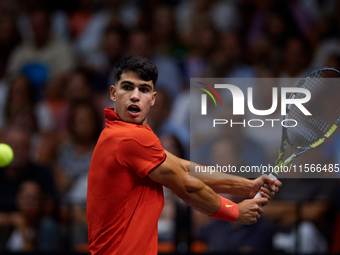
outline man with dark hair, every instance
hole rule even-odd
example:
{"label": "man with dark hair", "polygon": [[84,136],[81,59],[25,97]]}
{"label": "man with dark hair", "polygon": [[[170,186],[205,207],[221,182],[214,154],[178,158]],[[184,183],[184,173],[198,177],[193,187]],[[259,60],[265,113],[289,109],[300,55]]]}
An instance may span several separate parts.
{"label": "man with dark hair", "polygon": [[158,79],[158,70],[156,66],[148,59],[144,57],[136,56],[130,56],[125,58],[124,58],[117,63],[114,74],[116,82],[120,80],[123,72],[127,72],[130,71],[134,72],[139,75],[139,76],[142,80],[147,81],[151,80],[155,87]]}
{"label": "man with dark hair", "polygon": [[[93,154],[88,179],[87,208],[87,214],[89,233],[89,248],[92,254],[157,254],[157,225],[164,203],[162,185],[168,187],[180,198],[196,210],[215,218],[247,224],[255,223],[263,212],[261,205],[265,205],[270,197],[274,195],[281,183],[264,176],[254,180],[249,180],[244,178],[200,179],[193,178],[189,176],[191,162],[179,158],[164,150],[159,140],[148,125],[147,120],[150,107],[154,105],[157,94],[154,90],[158,74],[156,66],[146,58],[137,56],[123,58],[117,65],[115,85],[110,86],[110,99],[115,102],[115,108],[105,108],[106,126],[100,136]],[[214,192],[239,194],[253,197],[261,188],[263,197],[245,200],[236,204]]]}

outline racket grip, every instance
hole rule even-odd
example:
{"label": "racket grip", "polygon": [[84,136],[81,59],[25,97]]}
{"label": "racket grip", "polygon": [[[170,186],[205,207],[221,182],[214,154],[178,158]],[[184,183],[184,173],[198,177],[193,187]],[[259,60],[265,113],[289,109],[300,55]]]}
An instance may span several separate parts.
{"label": "racket grip", "polygon": [[[277,180],[277,176],[272,173],[271,173],[267,176],[275,180]],[[261,197],[261,191],[259,190],[256,194],[254,198],[256,198]]]}

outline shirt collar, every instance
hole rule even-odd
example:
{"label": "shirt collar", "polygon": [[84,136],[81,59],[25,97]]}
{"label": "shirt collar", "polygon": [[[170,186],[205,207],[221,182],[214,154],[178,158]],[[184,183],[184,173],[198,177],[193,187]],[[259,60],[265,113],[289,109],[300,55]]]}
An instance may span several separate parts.
{"label": "shirt collar", "polygon": [[[109,107],[104,109],[106,126],[108,123],[106,122],[111,121],[121,121],[125,123],[127,123],[129,122],[125,122],[118,116],[119,115],[115,112],[114,107]],[[128,124],[130,124],[135,125],[140,127],[144,127],[143,125],[139,125],[131,123]],[[151,130],[150,126],[147,123],[146,128],[149,130]]]}
{"label": "shirt collar", "polygon": [[110,108],[105,108],[104,111],[105,115],[105,119],[112,120],[112,121],[116,120],[120,120],[121,122],[121,118],[118,115],[114,110],[114,107],[108,107]]}

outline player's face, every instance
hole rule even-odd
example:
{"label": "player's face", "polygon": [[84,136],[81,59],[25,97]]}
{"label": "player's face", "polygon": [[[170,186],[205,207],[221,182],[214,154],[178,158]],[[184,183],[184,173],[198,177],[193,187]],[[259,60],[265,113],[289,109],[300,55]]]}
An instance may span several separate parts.
{"label": "player's face", "polygon": [[128,122],[146,126],[147,122],[147,117],[151,106],[153,106],[155,102],[156,94],[154,90],[154,85],[152,81],[145,81],[140,78],[139,75],[132,71],[127,71],[129,72],[122,73],[120,80],[113,87],[113,84],[110,88],[110,94],[111,98],[115,103],[115,111],[122,120]]}

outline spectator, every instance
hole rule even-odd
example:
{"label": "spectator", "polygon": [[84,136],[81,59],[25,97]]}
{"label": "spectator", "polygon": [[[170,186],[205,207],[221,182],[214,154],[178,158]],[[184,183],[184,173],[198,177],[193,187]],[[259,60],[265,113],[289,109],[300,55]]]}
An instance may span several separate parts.
{"label": "spectator", "polygon": [[157,89],[157,99],[155,104],[158,107],[154,107],[150,109],[149,117],[148,118],[150,125],[156,134],[160,135],[166,126],[171,124],[172,123],[168,123],[168,119],[172,104],[171,103],[168,93],[163,89]]}
{"label": "spectator", "polygon": [[51,252],[60,251],[62,248],[62,238],[60,229],[56,221],[49,216],[45,214],[44,210],[45,196],[41,187],[36,181],[25,181],[20,185],[16,199],[17,207],[17,211],[9,213],[0,213],[0,227],[12,227],[13,229],[10,233],[4,249],[13,252]]}
{"label": "spectator", "polygon": [[240,34],[236,31],[229,31],[221,34],[219,44],[215,50],[211,55],[208,69],[209,71],[210,77],[219,77],[242,78],[251,78],[255,77],[254,69],[245,62],[244,53],[242,49],[242,39]]}
{"label": "spectator", "polygon": [[30,157],[35,162],[42,165],[51,165],[46,159],[51,152],[53,137],[46,126],[46,123],[51,122],[51,116],[49,115],[42,116],[39,108],[36,104],[35,91],[26,77],[22,75],[16,75],[11,82],[8,94],[3,109],[0,108],[1,115],[4,119],[0,121],[5,124],[1,128],[5,130],[9,127],[17,127],[26,129],[29,133],[31,137],[31,142]]}
{"label": "spectator", "polygon": [[14,158],[10,165],[4,168],[1,168],[0,175],[0,211],[5,212],[16,210],[15,198],[18,191],[19,187],[24,181],[31,180],[38,182],[41,186],[44,192],[49,195],[54,202],[55,203],[57,196],[53,178],[50,169],[41,166],[35,163],[32,160],[30,156],[31,142],[31,133],[24,127],[12,126],[8,126],[4,133],[3,132],[2,142],[6,143],[12,147],[14,154]]}
{"label": "spectator", "polygon": [[76,9],[69,15],[70,33],[72,39],[75,40],[81,35],[86,27],[93,16],[94,15],[96,6],[95,5],[95,1],[91,0],[77,0],[76,3],[77,1]]}
{"label": "spectator", "polygon": [[334,39],[323,40],[325,41],[321,42],[319,46],[318,46],[314,55],[312,63],[313,67],[318,68],[322,67],[328,64],[327,62],[329,58],[333,55],[340,55],[340,45],[339,38],[332,38]]}
{"label": "spectator", "polygon": [[188,43],[189,51],[183,60],[184,78],[184,84],[185,88],[189,88],[190,82],[190,78],[205,77],[208,75],[207,70],[210,57],[213,52],[218,44],[220,38],[218,33],[211,24],[207,24],[204,22],[197,24],[192,28],[190,39]]}
{"label": "spectator", "polygon": [[[275,1],[272,0],[260,2],[258,1],[251,2],[254,4],[255,10],[252,16],[251,22],[248,25],[247,31],[245,37],[246,43],[250,46],[254,44],[259,40],[266,39],[277,49],[281,50],[284,45],[284,43],[287,38],[302,35],[302,33],[297,23],[289,6],[289,1],[280,1],[282,0]],[[304,14],[303,12],[300,13]]]}
{"label": "spectator", "polygon": [[96,109],[91,102],[82,102],[72,106],[69,112],[68,119],[68,136],[59,144],[57,151],[58,151],[55,169],[56,183],[59,190],[65,195],[64,198],[67,199],[67,194],[72,188],[77,179],[87,174],[94,146],[102,127],[102,122]]}
{"label": "spectator", "polygon": [[209,24],[213,24],[213,27],[220,32],[233,30],[237,28],[238,20],[238,13],[236,7],[233,2],[229,1],[222,1],[216,0],[212,1],[208,0],[202,0],[200,1],[183,1],[179,3],[175,11],[177,28],[182,41],[186,42],[190,41],[190,32],[197,22],[200,24],[205,23]]}
{"label": "spectator", "polygon": [[[241,125],[236,125],[230,126],[226,125],[223,127],[216,127],[213,133],[209,132],[203,133],[197,125],[191,129],[191,138],[194,138],[191,142],[191,157],[195,159],[199,164],[208,166],[215,165],[215,159],[211,156],[211,152],[218,141],[228,141],[234,145],[238,145],[232,150],[238,149],[237,153],[239,154],[240,160],[239,164],[246,166],[258,166],[267,164],[268,162],[267,156],[265,148],[262,144],[250,137],[248,137],[245,131],[246,128]],[[231,115],[231,111],[227,112],[224,111],[215,115],[220,119],[232,120],[235,123],[242,123],[242,115]],[[224,149],[220,151],[224,153]],[[249,172],[247,176],[248,178],[250,173]],[[255,175],[251,177],[256,177],[256,173]]]}
{"label": "spectator", "polygon": [[[38,87],[38,92],[42,92],[43,86],[52,78],[66,73],[74,68],[74,60],[70,44],[65,41],[51,37],[51,18],[49,13],[44,10],[36,10],[31,13],[30,20],[34,36],[33,42],[26,42],[17,47],[14,51],[9,61],[8,70],[9,74],[13,75],[21,72],[27,75],[32,84]],[[39,100],[44,95],[40,95]]]}
{"label": "spectator", "polygon": [[[173,192],[169,189],[164,187],[163,189],[164,195],[164,200],[165,204],[158,223],[159,250],[160,250],[162,246],[162,242],[170,242],[171,245],[166,247],[162,252],[167,253],[174,252],[175,248],[173,247],[178,247],[188,242],[187,240],[190,239],[190,229],[191,225],[190,218],[190,214],[191,210],[189,206],[180,199],[177,198]],[[179,139],[176,134],[172,133],[166,133],[166,132],[160,135],[160,140],[162,144],[163,148],[167,150],[176,156],[183,158],[186,156],[185,152],[184,147]]]}
{"label": "spectator", "polygon": [[[269,115],[261,116],[250,113],[251,112],[246,113],[246,119],[257,119],[263,121],[264,124],[261,128],[247,127],[244,129],[246,136],[260,144],[264,147],[267,157],[270,163],[274,163],[277,158],[278,148],[281,141],[282,131],[282,127],[278,121],[274,124],[273,124],[265,120],[269,118],[279,120],[281,121],[282,117],[279,103],[277,103],[276,110]],[[257,78],[255,81],[253,89],[253,105],[255,109],[260,110],[265,110],[272,109],[274,102],[273,98],[276,96],[279,97],[280,85],[278,77],[278,71],[271,66],[261,65],[256,68],[256,74]],[[276,88],[278,92],[273,97],[273,89]]]}
{"label": "spectator", "polygon": [[[244,226],[234,222],[225,222],[207,217],[199,213],[194,212],[193,218],[196,223],[194,227],[196,238],[197,239],[206,243],[208,252],[217,253],[265,253],[273,250],[272,242],[273,228],[269,221],[265,219],[260,219],[256,224],[249,226]],[[239,168],[243,163],[240,151],[241,148],[237,141],[226,138],[222,139],[216,140],[211,147],[208,153],[211,161],[220,166],[226,166],[230,165]],[[232,199],[239,202],[245,198],[239,195],[231,195],[225,194],[228,199]]]}
{"label": "spectator", "polygon": [[[111,69],[118,59],[128,54],[143,55],[153,60],[159,68],[159,89],[156,104],[163,104],[162,111],[150,112],[150,124],[156,129],[166,147],[178,147],[177,142],[182,145],[185,158],[189,159],[189,127],[199,130],[194,142],[202,142],[206,135],[205,123],[199,123],[190,118],[190,110],[200,108],[199,101],[190,100],[189,79],[197,77],[229,77],[223,83],[235,84],[233,78],[258,77],[258,71],[268,79],[268,66],[279,70],[274,77],[302,77],[312,68],[328,66],[340,69],[339,58],[340,49],[339,32],[339,2],[332,0],[268,0],[264,1],[200,0],[172,1],[142,0],[86,0],[53,2],[38,0],[0,0],[0,142],[11,142],[15,148],[16,158],[10,166],[0,169],[0,212],[17,211],[15,196],[21,183],[28,180],[37,181],[44,191],[57,197],[49,167],[57,165],[61,172],[67,172],[71,169],[81,169],[86,173],[86,163],[79,167],[81,160],[90,154],[92,142],[87,147],[68,133],[68,113],[89,101],[94,101],[95,107],[109,106],[113,103],[104,93],[113,82]],[[66,202],[60,208],[65,229],[69,234],[70,248],[79,251],[86,251],[86,221],[84,216],[87,174],[79,174],[79,178],[69,179],[62,189]],[[281,136],[272,129],[225,128],[224,138],[240,144],[239,153],[244,164],[257,165],[266,161],[266,155],[272,164],[277,156],[278,144],[274,141]],[[160,227],[160,240],[173,240],[175,213],[180,227],[177,243],[181,248],[189,240],[188,229],[190,220],[187,207],[172,199],[172,194],[165,194],[170,202],[166,207]],[[269,109],[271,101],[263,100],[263,96],[271,97],[270,87],[253,84],[254,88],[254,108]],[[214,146],[212,142],[221,142],[218,147],[230,151],[220,138],[206,143],[199,143],[191,148],[191,153],[203,161]],[[321,148],[338,163],[339,154],[338,137]],[[296,162],[318,162],[323,151],[316,148],[301,156]],[[223,225],[218,222],[202,230],[227,235],[236,225]],[[329,241],[332,231],[316,218],[311,231],[321,234]],[[322,199],[316,199],[328,213],[317,217],[328,217],[329,204],[333,201],[330,192],[326,192]],[[0,244],[3,248],[8,236],[1,236],[6,233],[0,231]],[[278,202],[289,203],[284,193]],[[246,82],[242,82],[244,86],[240,86],[246,97]],[[230,238],[235,244],[243,242]],[[22,154],[29,146],[27,156]],[[313,186],[302,181],[300,185]],[[56,6],[61,6],[64,10],[57,10]],[[41,10],[48,5],[49,11]],[[242,121],[236,116],[233,121]],[[273,220],[278,221],[273,211]],[[221,118],[231,118],[224,114]],[[91,112],[83,109],[78,112]],[[68,17],[64,11],[70,11]],[[298,202],[289,201],[292,205]]]}
{"label": "spectator", "polygon": [[0,60],[1,58],[3,62],[4,60],[4,65],[7,65],[7,62],[12,52],[17,46],[21,41],[21,38],[18,29],[15,22],[15,18],[13,16],[9,15],[2,15],[0,18]]}
{"label": "spectator", "polygon": [[310,70],[311,52],[311,48],[309,42],[305,38],[301,37],[293,37],[287,39],[285,45],[284,50],[282,56],[282,65],[280,68],[281,73],[281,77],[298,78],[304,77]]}
{"label": "spectator", "polygon": [[66,132],[67,126],[67,114],[71,105],[78,102],[87,101],[94,95],[91,85],[91,76],[85,69],[78,69],[73,71],[67,76],[58,78],[51,81],[48,87],[44,100],[40,101],[37,106],[38,119],[41,124],[41,129],[48,132],[53,131],[53,132],[57,131],[62,134]]}
{"label": "spectator", "polygon": [[178,57],[179,53],[181,52],[180,49],[179,41],[176,28],[175,26],[175,22],[174,18],[173,11],[170,7],[162,6],[156,6],[155,10],[153,13],[152,31],[153,37],[153,42],[155,45],[155,52],[161,54],[168,55],[174,57]]}
{"label": "spectator", "polygon": [[140,12],[137,6],[133,4],[132,5],[133,1],[125,1],[109,0],[105,0],[103,5],[101,9],[94,13],[86,26],[83,31],[75,42],[76,53],[81,56],[89,54],[92,54],[98,50],[101,46],[106,28],[109,23],[111,18],[114,17],[120,21],[126,28],[131,29],[135,29],[137,26],[140,14]]}
{"label": "spectator", "polygon": [[334,224],[330,212],[335,199],[337,183],[336,180],[326,179],[283,179],[283,185],[277,197],[271,201],[270,205],[266,209],[265,217],[275,223],[275,227],[277,232],[273,238],[273,242],[275,250],[282,250],[291,253],[324,253],[328,252],[328,243],[325,234],[330,230],[324,232],[330,224]]}
{"label": "spectator", "polygon": [[62,217],[69,222],[69,244],[72,250],[83,251],[83,244],[87,242],[86,202],[87,181],[87,177],[93,150],[102,127],[102,121],[99,116],[97,110],[92,103],[86,102],[80,102],[71,106],[68,118],[68,130],[69,134],[64,141],[61,142],[57,149],[57,155],[55,169],[55,178],[57,186],[62,195],[62,203],[61,208],[63,212]]}
{"label": "spectator", "polygon": [[107,28],[106,26],[103,37],[99,47],[96,50],[80,56],[81,61],[80,66],[85,69],[89,72],[93,74],[93,88],[96,93],[103,94],[109,87],[112,82],[111,72],[113,67],[120,58],[124,55],[126,50],[124,47],[126,40],[127,33],[121,22],[114,17],[108,22]]}
{"label": "spectator", "polygon": [[[30,42],[34,41],[34,29],[30,21],[30,17],[32,13],[39,9],[53,9],[50,4],[46,4],[46,2],[42,0],[18,0],[17,3],[17,10],[15,10],[17,13],[17,23],[19,28],[20,34],[24,42]],[[69,36],[69,29],[67,20],[67,16],[64,11],[60,10],[52,10],[51,13],[51,37],[66,40]]]}
{"label": "spectator", "polygon": [[93,89],[91,86],[91,77],[90,73],[85,70],[81,69],[77,69],[71,73],[69,77],[65,95],[65,98],[70,106],[77,103],[85,102],[90,101],[93,96]]}
{"label": "spectator", "polygon": [[136,30],[131,32],[128,38],[128,42],[127,55],[136,55],[148,57],[150,59],[157,65],[159,74],[158,79],[158,87],[167,90],[171,100],[181,91],[182,87],[182,75],[178,65],[174,59],[167,55],[161,54],[156,53],[154,47],[152,39],[150,34],[143,30]]}
{"label": "spectator", "polygon": [[1,113],[0,117],[4,118],[0,122],[3,122],[3,127],[11,123],[16,113],[22,110],[27,109],[31,109],[35,110],[36,101],[34,88],[26,77],[22,75],[17,75],[11,80],[8,91],[7,97],[2,109],[0,109]]}
{"label": "spectator", "polygon": [[157,89],[157,99],[155,105],[158,107],[152,107],[150,110],[148,119],[151,127],[157,135],[168,134],[173,134],[179,141],[181,145],[184,149],[184,158],[189,158],[189,140],[190,140],[189,136],[189,132],[187,128],[176,122],[170,120],[169,118],[172,107],[172,103],[169,96],[168,92],[162,88]]}

